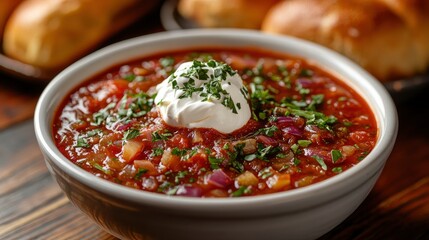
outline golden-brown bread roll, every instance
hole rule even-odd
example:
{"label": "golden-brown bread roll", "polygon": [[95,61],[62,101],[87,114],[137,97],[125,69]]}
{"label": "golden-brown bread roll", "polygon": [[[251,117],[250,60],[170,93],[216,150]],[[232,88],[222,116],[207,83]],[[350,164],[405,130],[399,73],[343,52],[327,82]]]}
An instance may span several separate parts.
{"label": "golden-brown bread roll", "polygon": [[337,51],[357,62],[380,80],[384,81],[413,75],[425,71],[429,64],[429,27],[428,23],[429,11],[429,1],[425,0],[288,0],[273,7],[267,15],[262,25],[262,30],[266,32],[291,35],[319,43]]}
{"label": "golden-brown bread roll", "polygon": [[6,24],[8,18],[13,11],[23,0],[1,0],[0,3],[0,38],[2,38],[3,34],[4,27]]}
{"label": "golden-brown bread roll", "polygon": [[4,33],[3,49],[6,55],[28,64],[47,69],[54,69],[63,67],[80,56],[99,43],[109,35],[117,31],[132,20],[137,18],[135,9],[137,5],[141,5],[139,0],[105,0],[101,1],[87,0],[26,0],[17,7],[7,23]]}
{"label": "golden-brown bread roll", "polygon": [[202,27],[208,27],[212,28],[219,27],[255,28],[260,28],[263,19],[267,11],[275,4],[282,0],[266,0],[262,1],[260,0],[180,0],[178,7],[178,11],[182,16],[195,22]]}

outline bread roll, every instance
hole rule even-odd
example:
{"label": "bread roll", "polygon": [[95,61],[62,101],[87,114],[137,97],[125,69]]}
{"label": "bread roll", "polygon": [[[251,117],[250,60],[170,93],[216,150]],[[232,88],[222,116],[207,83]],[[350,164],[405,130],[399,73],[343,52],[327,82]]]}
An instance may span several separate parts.
{"label": "bread roll", "polygon": [[13,11],[15,7],[19,5],[23,0],[1,0],[0,3],[0,39],[1,39],[3,35],[4,27],[6,24],[8,18]]}
{"label": "bread roll", "polygon": [[265,1],[257,0],[181,0],[178,5],[178,12],[184,17],[196,22],[199,26],[212,28],[221,27],[253,28],[260,28],[263,19],[267,11],[276,3],[281,0],[263,0]]}
{"label": "bread roll", "polygon": [[108,36],[121,28],[137,17],[136,11],[139,0],[105,0],[101,1],[87,0],[28,0],[21,3],[10,18],[6,26],[4,34],[3,50],[7,55],[25,63],[46,69],[53,69],[63,67],[82,55]]}
{"label": "bread roll", "polygon": [[428,23],[429,11],[429,1],[425,0],[288,0],[277,5],[268,13],[262,25],[262,30],[266,32],[291,35],[319,43],[340,52],[358,63],[380,80],[385,81],[401,77],[411,76],[426,70],[429,64],[429,27]]}

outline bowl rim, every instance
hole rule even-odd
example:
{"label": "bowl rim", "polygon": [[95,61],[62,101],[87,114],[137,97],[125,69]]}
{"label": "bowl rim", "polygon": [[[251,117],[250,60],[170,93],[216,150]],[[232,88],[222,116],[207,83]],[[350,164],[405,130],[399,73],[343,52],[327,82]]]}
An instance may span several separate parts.
{"label": "bowl rim", "polygon": [[[345,57],[322,46],[303,40],[291,37],[271,35],[251,30],[227,29],[190,29],[156,33],[130,39],[107,46],[79,60],[58,74],[47,86],[40,97],[35,110],[34,122],[36,137],[40,147],[46,158],[50,159],[54,164],[67,174],[85,185],[109,195],[137,203],[166,208],[180,208],[184,210],[199,210],[211,208],[215,211],[234,211],[245,208],[262,207],[268,203],[276,204],[285,203],[296,203],[310,196],[320,198],[312,204],[317,204],[339,194],[346,194],[346,192],[336,192],[336,186],[358,181],[359,185],[364,183],[365,178],[369,178],[384,166],[387,157],[380,157],[386,154],[389,155],[394,145],[398,129],[398,120],[396,108],[390,95],[381,83],[360,67]],[[305,187],[277,193],[254,196],[234,198],[196,198],[173,196],[133,189],[99,178],[78,167],[66,158],[57,150],[52,136],[51,129],[53,116],[46,116],[47,109],[54,106],[57,108],[59,104],[51,101],[57,90],[61,88],[69,75],[105,57],[138,46],[146,44],[155,44],[159,41],[185,41],[193,38],[202,39],[207,38],[232,39],[244,41],[249,39],[253,41],[270,44],[275,43],[301,50],[318,58],[315,65],[327,64],[339,71],[338,69],[354,77],[355,82],[363,81],[358,94],[362,96],[370,107],[377,120],[379,137],[375,147],[360,163],[342,173],[320,182]],[[356,90],[353,84],[344,79],[340,79]],[[368,91],[365,95],[373,99],[365,99],[362,95],[363,90]],[[85,79],[80,79],[73,84],[74,88]],[[107,69],[122,62],[117,62],[104,67]],[[370,100],[377,105],[371,105]],[[261,45],[261,49],[267,48]],[[333,69],[328,69],[331,73]],[[293,56],[297,54],[288,54]]]}

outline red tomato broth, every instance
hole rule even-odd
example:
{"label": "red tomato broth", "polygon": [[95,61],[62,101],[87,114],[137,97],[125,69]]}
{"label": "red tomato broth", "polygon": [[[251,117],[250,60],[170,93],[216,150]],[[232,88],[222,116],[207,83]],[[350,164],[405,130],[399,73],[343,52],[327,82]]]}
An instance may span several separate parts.
{"label": "red tomato broth", "polygon": [[[188,51],[180,51],[150,56],[111,68],[87,80],[70,93],[60,106],[54,119],[53,130],[57,147],[71,161],[96,176],[130,187],[160,193],[198,197],[228,197],[258,195],[283,191],[306,186],[326,179],[342,172],[359,163],[374,147],[378,134],[374,116],[367,104],[357,93],[340,80],[302,59],[253,49],[203,49]],[[253,97],[249,100],[254,115],[245,126],[229,134],[223,134],[213,129],[197,129],[177,128],[166,125],[153,104],[144,92],[154,92],[151,88],[167,78],[181,63],[195,59],[206,60],[210,58],[227,63],[239,73]],[[322,113],[323,124],[319,126],[301,115]],[[336,118],[336,122],[327,124],[331,115]],[[291,106],[299,108],[291,114]],[[317,97],[323,95],[323,101],[318,102]]]}

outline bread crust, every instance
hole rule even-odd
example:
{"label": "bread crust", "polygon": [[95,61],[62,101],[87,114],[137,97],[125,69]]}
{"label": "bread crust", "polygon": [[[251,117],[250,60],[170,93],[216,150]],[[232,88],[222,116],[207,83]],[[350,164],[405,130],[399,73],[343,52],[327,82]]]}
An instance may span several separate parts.
{"label": "bread crust", "polygon": [[178,5],[178,11],[182,16],[195,22],[202,27],[207,27],[211,28],[222,27],[253,28],[255,29],[260,28],[262,21],[267,11],[275,4],[282,0],[263,0],[265,1],[257,0],[181,0]]}
{"label": "bread crust", "polygon": [[0,40],[3,36],[3,34],[4,28],[10,15],[11,15],[13,11],[23,0],[4,0],[0,1]]}
{"label": "bread crust", "polygon": [[45,69],[56,69],[64,67],[94,47],[111,34],[123,27],[126,22],[127,18],[125,11],[136,5],[139,0],[120,0],[122,1],[110,0],[96,1],[90,0],[26,0],[17,7],[8,21],[4,31],[3,48],[6,55],[25,63]]}
{"label": "bread crust", "polygon": [[[291,35],[319,43],[337,51],[350,58],[362,66],[380,80],[385,81],[413,75],[425,71],[429,63],[428,44],[423,44],[426,38],[427,31],[420,21],[427,20],[422,14],[418,14],[415,9],[408,15],[412,8],[420,8],[425,0],[293,0],[289,0],[276,5],[267,15],[262,25],[262,30],[266,32]],[[409,10],[405,9],[404,4],[408,6]],[[398,5],[393,8],[393,3]]]}

